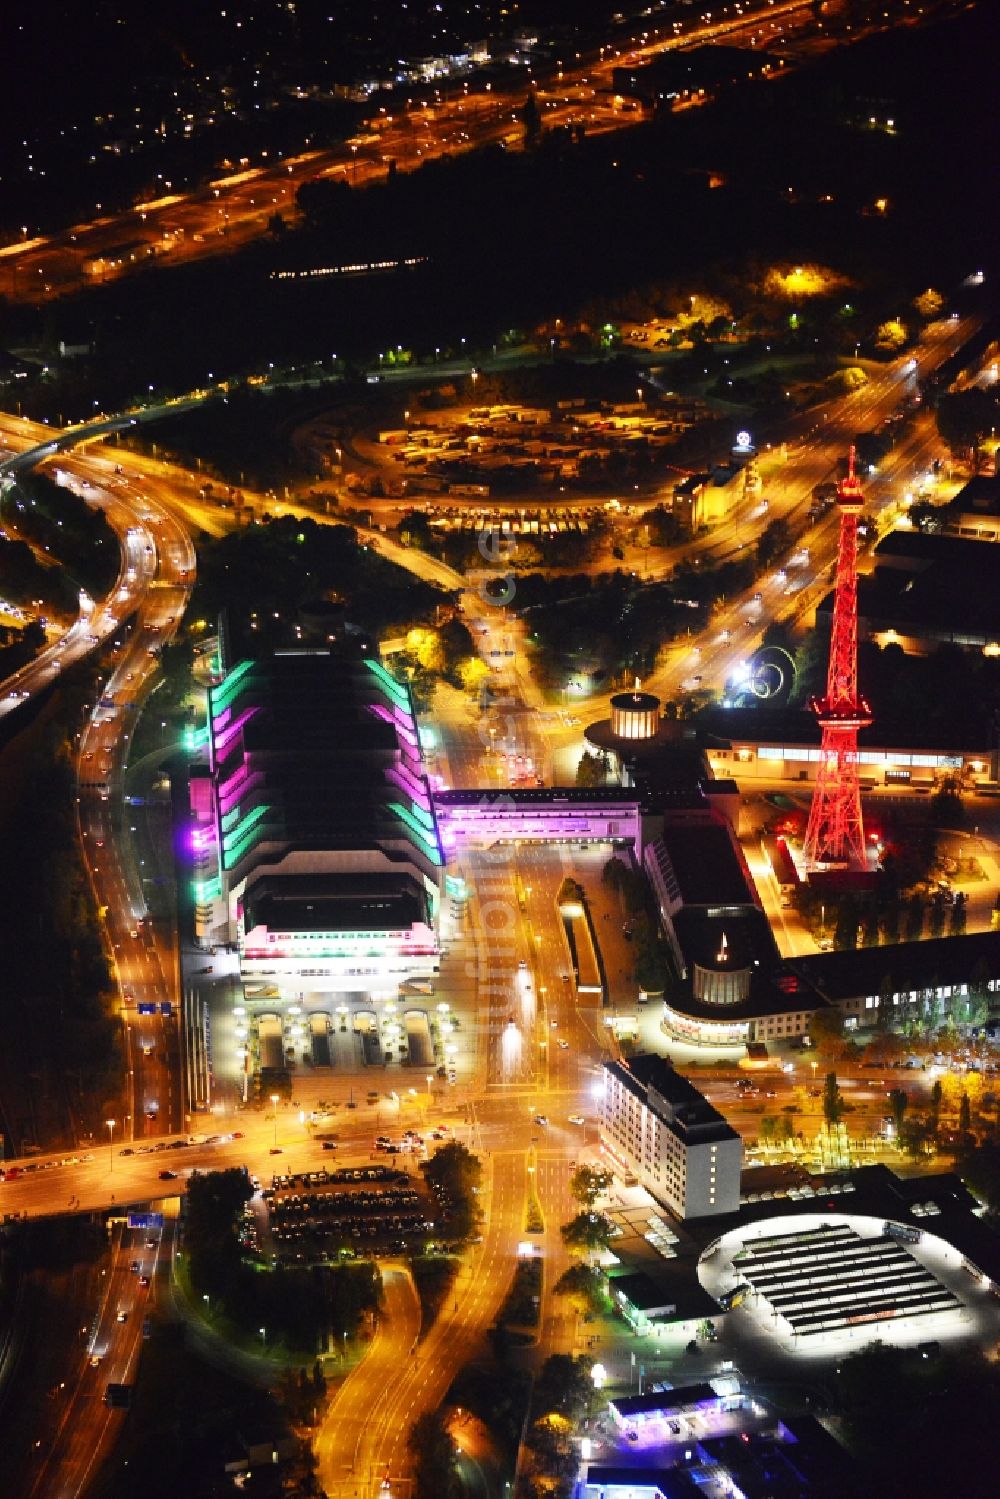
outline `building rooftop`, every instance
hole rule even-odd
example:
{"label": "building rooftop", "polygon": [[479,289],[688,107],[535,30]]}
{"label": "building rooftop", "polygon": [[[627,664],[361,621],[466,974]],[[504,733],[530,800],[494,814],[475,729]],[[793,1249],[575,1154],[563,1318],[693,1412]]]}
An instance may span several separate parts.
{"label": "building rooftop", "polygon": [[660,1412],[668,1413],[692,1408],[707,1402],[714,1402],[720,1398],[710,1383],[702,1382],[661,1392],[653,1392],[641,1395],[615,1397],[609,1403],[622,1419]]}
{"label": "building rooftop", "polygon": [[977,475],[969,480],[947,505],[941,507],[939,513],[945,524],[949,516],[975,512],[1000,518],[1000,476]]}
{"label": "building rooftop", "polygon": [[860,1490],[858,1468],[851,1457],[813,1416],[790,1417],[794,1430],[782,1421],[779,1441],[772,1432],[733,1433],[705,1438],[700,1444],[706,1455],[725,1469],[745,1499],[803,1499],[804,1495],[835,1499]]}
{"label": "building rooftop", "polygon": [[442,859],[436,824],[420,759],[416,725],[408,692],[376,659],[352,659],[330,651],[282,652],[258,661],[244,660],[209,692],[212,764],[217,788],[218,834],[224,868],[244,872],[260,845],[269,845],[269,862],[293,849],[350,850],[409,844],[418,863],[429,873]]}
{"label": "building rooftop", "polygon": [[698,1141],[739,1138],[724,1118],[693,1084],[674,1070],[664,1058],[653,1054],[643,1054],[621,1062],[605,1060],[604,1067],[681,1137],[696,1131]]}
{"label": "building rooftop", "polygon": [[[804,710],[750,706],[728,709],[709,707],[698,714],[697,722],[710,746],[729,747],[745,745],[781,746],[785,745],[820,746],[821,732],[816,715]],[[861,749],[892,749],[947,753],[951,751],[988,751],[989,734],[980,735],[970,743],[970,734],[959,727],[951,735],[935,724],[932,736],[910,726],[903,728],[881,713],[874,725],[859,730],[858,739]]]}
{"label": "building rooftop", "polygon": [[707,812],[703,815],[688,817],[665,817],[662,837],[683,905],[687,907],[758,906],[758,897],[741,852],[728,823],[717,813]]}
{"label": "building rooftop", "polygon": [[244,926],[247,933],[260,925],[275,933],[374,931],[406,930],[416,922],[429,920],[426,894],[414,877],[402,871],[386,875],[326,874],[299,876],[266,874],[249,885],[244,900]]}
{"label": "building rooftop", "polygon": [[787,960],[789,967],[822,996],[832,1002],[863,996],[875,996],[885,989],[899,992],[966,983],[972,980],[1000,977],[1000,931],[986,932],[900,943],[886,946],[834,951]]}
{"label": "building rooftop", "polygon": [[676,914],[672,923],[686,962],[716,972],[734,971],[755,968],[768,974],[782,962],[770,926],[764,914],[754,906],[731,914],[709,915],[704,908],[683,909]]}
{"label": "building rooftop", "polygon": [[636,1493],[636,1499],[650,1499],[702,1499],[704,1492],[702,1485],[683,1468],[660,1468],[619,1466],[600,1464],[588,1464],[586,1483],[588,1490],[601,1493],[621,1486]]}
{"label": "building rooftop", "polygon": [[658,1285],[646,1271],[641,1269],[614,1276],[609,1283],[612,1294],[622,1294],[634,1308],[647,1314],[672,1309],[674,1304],[669,1292],[662,1284]]}

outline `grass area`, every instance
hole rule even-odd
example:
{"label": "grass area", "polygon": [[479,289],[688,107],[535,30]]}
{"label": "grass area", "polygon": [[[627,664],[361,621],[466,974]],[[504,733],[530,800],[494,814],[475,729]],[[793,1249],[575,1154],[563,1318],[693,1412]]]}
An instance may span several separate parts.
{"label": "grass area", "polygon": [[[270,1340],[266,1342],[249,1334],[220,1309],[204,1302],[194,1290],[191,1284],[187,1257],[179,1253],[173,1260],[172,1269],[174,1280],[186,1304],[189,1315],[198,1320],[207,1330],[233,1348],[252,1356],[268,1358],[279,1369],[283,1366],[298,1367],[315,1359],[315,1350],[290,1347],[283,1342]],[[347,1371],[338,1364],[337,1374]]]}
{"label": "grass area", "polygon": [[543,1273],[543,1263],[540,1255],[518,1261],[510,1290],[501,1308],[498,1319],[502,1323],[523,1327],[535,1327],[539,1326]]}
{"label": "grass area", "polygon": [[425,1336],[433,1324],[450,1292],[460,1266],[458,1256],[424,1255],[411,1258],[410,1265],[421,1306],[421,1322],[420,1337]]}

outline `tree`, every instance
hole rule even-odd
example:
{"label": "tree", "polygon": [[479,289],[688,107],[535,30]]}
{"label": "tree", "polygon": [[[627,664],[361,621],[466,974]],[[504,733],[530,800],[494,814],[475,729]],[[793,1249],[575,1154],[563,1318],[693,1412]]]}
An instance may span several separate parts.
{"label": "tree", "polygon": [[524,144],[527,149],[532,149],[540,142],[542,131],[541,116],[535,91],[532,89],[527,96],[525,102],[518,113],[524,129]]}
{"label": "tree", "polygon": [[838,1083],[836,1072],[831,1072],[826,1075],[823,1093],[822,1102],[823,1112],[827,1125],[831,1127],[838,1124],[843,1115],[845,1102]]}
{"label": "tree", "polygon": [[758,570],[764,570],[790,548],[792,537],[791,531],[787,521],[779,517],[769,523],[757,541],[755,551]]}
{"label": "tree", "polygon": [[951,908],[949,927],[950,935],[955,936],[965,935],[967,920],[967,895],[963,892],[958,892]]}
{"label": "tree", "polygon": [[449,1499],[463,1491],[455,1465],[455,1446],[444,1417],[440,1410],[431,1410],[421,1415],[414,1424],[407,1440],[407,1445],[413,1458],[416,1496],[420,1499]]}
{"label": "tree", "polygon": [[908,900],[906,907],[904,927],[904,941],[918,941],[923,936],[924,924],[924,903],[919,894],[915,893]]}
{"label": "tree", "polygon": [[943,306],[943,297],[939,292],[929,287],[913,299],[913,307],[924,320],[929,321],[935,319],[939,314]]}
{"label": "tree", "polygon": [[894,353],[899,351],[906,343],[909,336],[906,326],[900,319],[894,318],[880,324],[877,330],[875,342],[876,348],[883,352]]}
{"label": "tree", "polygon": [[434,538],[427,513],[414,509],[404,516],[399,524],[400,538],[404,545],[427,551],[431,551]]}
{"label": "tree", "polygon": [[901,909],[898,895],[893,890],[882,912],[881,926],[883,939],[886,944],[893,944],[898,943],[900,937]]}
{"label": "tree", "polygon": [[235,1230],[238,1214],[254,1194],[247,1173],[240,1167],[206,1173],[194,1172],[189,1180],[186,1204],[187,1218],[185,1241],[192,1283],[199,1293],[220,1296],[228,1289],[241,1257]]}
{"label": "tree", "polygon": [[930,900],[929,917],[929,934],[931,938],[940,938],[944,933],[947,915],[943,892],[937,890]]}
{"label": "tree", "polygon": [[601,1270],[579,1263],[569,1266],[556,1283],[553,1289],[557,1295],[564,1296],[572,1300],[579,1312],[598,1316],[608,1308],[606,1279]]}
{"label": "tree", "polygon": [[877,946],[879,942],[879,913],[873,905],[867,905],[862,912],[861,927],[861,947],[867,947]]}
{"label": "tree", "polygon": [[613,1174],[608,1170],[581,1165],[573,1173],[570,1179],[569,1188],[571,1195],[587,1209],[591,1209],[595,1201],[609,1189],[613,1181]]}
{"label": "tree", "polygon": [[430,1159],[422,1163],[421,1169],[430,1187],[442,1204],[452,1234],[457,1238],[465,1238],[471,1231],[475,1222],[475,1193],[481,1184],[482,1168],[479,1159],[460,1142],[451,1142],[439,1148]]}
{"label": "tree", "polygon": [[539,1413],[554,1411],[576,1424],[592,1411],[596,1401],[595,1390],[590,1373],[592,1360],[565,1354],[555,1354],[546,1359],[535,1382],[533,1405],[535,1411]]}
{"label": "tree", "polygon": [[489,669],[480,657],[471,656],[459,662],[456,669],[459,684],[464,691],[474,696],[478,694],[490,675]]}
{"label": "tree", "polygon": [[441,638],[436,630],[421,626],[417,626],[408,631],[405,640],[406,652],[414,657],[418,665],[423,671],[436,674],[443,670],[445,662],[445,655]]}
{"label": "tree", "polygon": [[817,1050],[818,1054],[828,1060],[836,1060],[844,1054],[845,1043],[844,1034],[844,1018],[842,1012],[833,1006],[813,1011],[809,1020],[809,1034]]}
{"label": "tree", "polygon": [[932,1133],[936,1135],[938,1130],[944,1090],[940,1079],[936,1079],[931,1089],[928,1116],[929,1127]]}
{"label": "tree", "polygon": [[959,1129],[963,1136],[968,1136],[971,1132],[972,1123],[971,1112],[971,1102],[968,1093],[963,1092],[960,1100],[959,1113]]}
{"label": "tree", "polygon": [[916,1161],[928,1153],[931,1137],[931,1128],[926,1120],[912,1116],[904,1119],[899,1135],[899,1143],[904,1152]]}
{"label": "tree", "polygon": [[931,799],[930,806],[932,819],[937,826],[954,828],[963,822],[963,810],[961,798],[961,783],[956,775],[945,775],[940,781]]}
{"label": "tree", "polygon": [[[866,1060],[880,1066],[891,1066],[899,1061],[905,1050],[904,1040],[900,1036],[890,1030],[881,1030],[873,1036],[866,1049]],[[889,1013],[891,1018],[891,1000]]]}
{"label": "tree", "polygon": [[903,1088],[893,1088],[886,1097],[890,1107],[897,1137],[898,1138],[901,1132],[905,1113],[909,1104],[909,1095]]}
{"label": "tree", "polygon": [[845,895],[838,904],[836,923],[834,933],[834,946],[839,950],[853,949],[857,947],[859,923],[859,915],[857,901],[850,895]]}
{"label": "tree", "polygon": [[575,1252],[584,1253],[606,1249],[610,1244],[613,1234],[613,1226],[610,1220],[603,1215],[592,1211],[587,1211],[579,1214],[567,1223],[561,1226],[561,1236],[566,1247]]}
{"label": "tree", "polygon": [[978,473],[981,441],[998,423],[997,401],[991,393],[976,386],[970,386],[962,390],[944,394],[940,397],[936,409],[936,422],[939,435],[957,457],[971,451],[975,468]]}
{"label": "tree", "polygon": [[965,1150],[959,1162],[959,1172],[964,1182],[985,1204],[990,1215],[994,1217],[1000,1216],[1000,1142],[993,1140],[975,1147],[970,1147]]}
{"label": "tree", "polygon": [[606,756],[600,753],[595,754],[584,750],[577,767],[576,776],[576,786],[581,787],[594,787],[603,786],[606,782],[608,766],[608,761]]}

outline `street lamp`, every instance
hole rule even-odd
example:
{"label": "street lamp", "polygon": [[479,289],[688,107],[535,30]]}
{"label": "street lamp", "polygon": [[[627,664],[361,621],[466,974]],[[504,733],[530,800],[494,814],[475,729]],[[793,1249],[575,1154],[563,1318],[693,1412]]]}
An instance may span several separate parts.
{"label": "street lamp", "polygon": [[277,1108],[279,1100],[279,1095],[273,1093],[270,1097],[274,1112],[274,1148],[277,1149],[277,1125],[278,1119]]}
{"label": "street lamp", "polygon": [[113,1131],[116,1122],[113,1118],[105,1121],[106,1125],[109,1130],[109,1173],[113,1171]]}

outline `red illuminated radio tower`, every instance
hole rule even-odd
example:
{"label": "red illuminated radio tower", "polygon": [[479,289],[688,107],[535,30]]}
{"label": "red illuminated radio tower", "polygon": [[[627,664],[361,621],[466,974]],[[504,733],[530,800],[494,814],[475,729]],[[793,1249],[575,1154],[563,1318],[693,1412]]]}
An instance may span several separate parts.
{"label": "red illuminated radio tower", "polygon": [[838,485],[837,502],[840,512],[840,531],[826,695],[810,703],[821,724],[822,738],[818,773],[804,843],[804,856],[809,867],[834,864],[865,868],[865,850],[859,784],[857,738],[859,729],[873,721],[868,703],[859,695],[857,680],[857,523],[864,504],[863,492],[854,470],[854,450],[852,446],[847,477]]}

